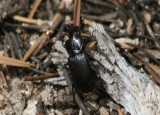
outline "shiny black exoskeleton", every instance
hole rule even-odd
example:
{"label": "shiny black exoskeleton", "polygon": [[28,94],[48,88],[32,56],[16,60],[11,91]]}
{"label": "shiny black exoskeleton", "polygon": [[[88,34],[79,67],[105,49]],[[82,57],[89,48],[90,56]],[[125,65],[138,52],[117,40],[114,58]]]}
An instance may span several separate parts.
{"label": "shiny black exoskeleton", "polygon": [[71,73],[72,79],[77,89],[85,93],[90,92],[94,87],[94,80],[97,75],[93,70],[91,67],[90,63],[87,57],[84,52],[84,48],[83,41],[81,37],[80,27],[74,27],[70,29],[69,36],[69,40],[66,41],[66,48],[69,54],[68,62],[70,71]]}

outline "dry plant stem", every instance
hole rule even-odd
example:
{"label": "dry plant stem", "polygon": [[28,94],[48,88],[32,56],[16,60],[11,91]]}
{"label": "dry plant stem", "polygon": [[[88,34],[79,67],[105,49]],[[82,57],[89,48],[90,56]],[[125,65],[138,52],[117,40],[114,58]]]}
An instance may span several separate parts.
{"label": "dry plant stem", "polygon": [[160,84],[160,75],[150,67],[150,65],[144,61],[145,60],[141,58],[138,54],[134,53],[135,56],[141,60],[144,64],[144,69],[153,77],[149,77],[151,78],[156,82],[159,84]]}
{"label": "dry plant stem", "polygon": [[43,75],[34,77],[30,76],[24,77],[24,80],[27,81],[31,81],[42,80],[48,78],[56,77],[60,75],[57,73],[52,73],[54,74],[47,75]]}
{"label": "dry plant stem", "polygon": [[[33,46],[28,50],[23,59],[23,61],[25,61],[29,58],[39,45],[43,39],[44,37],[49,36],[45,34],[47,33],[43,33]],[[62,15],[60,13],[56,13],[52,20],[53,24],[57,21],[56,20]],[[59,6],[59,8],[64,8],[64,2],[61,2]]]}
{"label": "dry plant stem", "polygon": [[4,84],[4,85],[8,90],[8,85],[5,79],[3,72],[0,70],[0,76]]}
{"label": "dry plant stem", "polygon": [[42,58],[43,60],[43,58],[48,56],[48,54],[49,53],[45,52],[43,53],[36,57],[41,60]]}
{"label": "dry plant stem", "polygon": [[0,64],[9,65],[13,66],[26,67],[31,67],[36,65],[34,64],[30,64],[26,62],[24,62],[20,60],[15,59],[2,56],[0,56]]}
{"label": "dry plant stem", "polygon": [[23,24],[25,25],[20,24],[16,24],[4,22],[5,26],[14,27],[18,27],[26,29],[35,30],[40,30],[41,33],[40,27],[38,25],[34,24]]}
{"label": "dry plant stem", "polygon": [[[90,34],[82,33],[81,32],[81,36],[84,37],[91,38],[91,35]],[[68,35],[68,32],[62,32],[63,35]]]}
{"label": "dry plant stem", "polygon": [[8,53],[7,41],[7,39],[4,39],[4,56],[9,57],[7,51]]}
{"label": "dry plant stem", "polygon": [[[9,33],[9,34],[13,40],[12,42],[16,45],[14,45],[16,50],[15,49],[16,54],[18,54],[19,59],[22,60],[23,58],[21,49],[18,47],[20,47],[19,42],[16,35],[12,32]],[[17,51],[17,49],[18,49],[18,50]]]}
{"label": "dry plant stem", "polygon": [[32,55],[35,56],[38,54],[43,47],[44,45],[47,40],[47,36],[43,37],[43,40],[42,40],[37,48]]}
{"label": "dry plant stem", "polygon": [[33,18],[34,15],[38,7],[42,1],[43,0],[36,0],[36,1],[33,6],[31,11],[28,16],[29,19]]}
{"label": "dry plant stem", "polygon": [[118,111],[118,115],[123,115],[123,113],[119,107],[117,110]]}
{"label": "dry plant stem", "polygon": [[104,7],[114,10],[116,9],[116,6],[115,6],[110,3],[105,1],[95,0],[87,0],[85,1],[99,6],[100,7]]}
{"label": "dry plant stem", "polygon": [[25,68],[37,74],[47,75],[52,73],[44,72],[44,71],[33,68]]}
{"label": "dry plant stem", "polygon": [[[37,24],[38,22],[38,20],[36,19],[31,19],[17,15],[16,15],[12,17],[14,18],[12,19],[26,23]],[[46,20],[41,20],[43,24],[44,23],[48,23],[50,21]]]}
{"label": "dry plant stem", "polygon": [[126,44],[138,49],[145,53],[146,55],[156,63],[159,65],[160,65],[160,63],[154,56],[149,53],[143,48],[140,46],[135,45],[131,43],[126,43]]}
{"label": "dry plant stem", "polygon": [[152,38],[155,38],[155,36],[151,28],[145,19],[144,18],[144,22],[146,26],[146,28],[148,32]]}
{"label": "dry plant stem", "polygon": [[[36,1],[33,6],[31,11],[30,12],[28,16],[29,19],[32,19],[36,11],[42,0],[36,0]],[[24,30],[23,36],[26,41],[27,36],[27,32],[25,31]]]}
{"label": "dry plant stem", "polygon": [[53,17],[52,5],[50,1],[51,0],[46,0],[46,8],[49,19],[52,19]]}
{"label": "dry plant stem", "polygon": [[[54,24],[55,22],[58,18],[60,15],[61,17],[61,13],[57,12],[53,18],[52,21]],[[63,9],[65,7],[65,3],[63,2],[61,2],[58,8],[61,9]]]}
{"label": "dry plant stem", "polygon": [[23,61],[26,61],[30,56],[37,48],[41,42],[44,38],[45,37],[47,36],[46,33],[43,33],[33,46],[28,50],[23,59]]}
{"label": "dry plant stem", "polygon": [[[153,39],[157,39],[156,38],[151,28],[145,19],[144,18],[144,22],[146,26],[146,28],[148,32]],[[155,42],[155,45],[158,47],[156,48],[160,48],[160,47],[159,43]]]}
{"label": "dry plant stem", "polygon": [[160,76],[157,72],[152,69],[148,63],[144,63],[144,69],[151,75],[150,79],[151,79],[160,85]]}
{"label": "dry plant stem", "polygon": [[15,58],[15,54],[12,42],[11,40],[13,39],[10,39],[9,33],[7,31],[3,30],[3,32],[4,32],[8,43],[11,51],[11,57],[14,58]]}
{"label": "dry plant stem", "polygon": [[[23,9],[24,7],[21,3],[20,5],[20,1],[18,4],[17,0],[0,0],[0,23],[4,22],[3,21],[3,19],[5,19],[7,17],[13,16],[11,15],[14,14]],[[21,9],[20,7],[21,5]]]}
{"label": "dry plant stem", "polygon": [[65,18],[61,15],[59,15],[59,16],[52,26],[51,29],[53,31],[55,31],[59,25],[61,25],[64,19]]}
{"label": "dry plant stem", "polygon": [[7,17],[11,17],[16,14],[20,11],[24,10],[24,5],[18,5],[18,6],[13,8],[11,11],[7,12],[7,14],[8,12]]}
{"label": "dry plant stem", "polygon": [[77,6],[77,1],[79,0],[75,0],[74,4],[74,8],[73,21],[74,21],[73,24],[75,24],[76,16],[76,12],[77,8],[76,10]]}
{"label": "dry plant stem", "polygon": [[84,19],[84,24],[86,24],[90,26],[92,25],[92,21],[87,19]]}
{"label": "dry plant stem", "polygon": [[103,15],[97,16],[95,15],[96,16],[92,15],[81,14],[82,17],[92,20],[100,22],[115,22],[115,18],[118,16],[118,12],[114,12],[110,13],[106,13]]}
{"label": "dry plant stem", "polygon": [[75,0],[74,8],[74,12],[73,23],[74,26],[80,26],[80,14],[81,4],[81,0]]}

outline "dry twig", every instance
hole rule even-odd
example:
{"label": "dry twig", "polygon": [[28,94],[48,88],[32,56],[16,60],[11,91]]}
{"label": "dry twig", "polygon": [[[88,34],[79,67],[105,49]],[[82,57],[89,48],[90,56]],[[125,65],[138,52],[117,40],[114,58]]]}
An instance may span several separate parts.
{"label": "dry twig", "polygon": [[48,78],[56,77],[60,75],[57,73],[52,73],[54,74],[47,75],[35,76],[37,77],[28,76],[23,79],[26,81],[33,81],[42,80]]}
{"label": "dry twig", "polygon": [[24,62],[20,60],[15,59],[2,56],[0,56],[0,64],[8,65],[12,66],[25,67],[30,67],[35,66],[35,64],[31,64],[26,62]]}

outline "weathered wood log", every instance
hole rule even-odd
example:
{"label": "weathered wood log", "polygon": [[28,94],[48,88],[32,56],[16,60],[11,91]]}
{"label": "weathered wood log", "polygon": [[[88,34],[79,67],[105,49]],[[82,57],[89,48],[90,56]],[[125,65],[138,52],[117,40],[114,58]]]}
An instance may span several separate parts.
{"label": "weathered wood log", "polygon": [[[112,39],[107,33],[104,29],[102,25],[94,23],[93,23],[91,27],[89,29],[93,37],[95,37],[98,43],[101,53],[92,52],[91,54],[93,55],[95,59],[99,61],[104,67],[100,67],[99,70],[100,76],[104,81],[104,86],[106,91],[115,101],[123,106],[132,115],[159,115],[160,113],[160,87],[150,79],[142,68],[139,70],[134,67],[126,62],[126,60],[121,56],[116,48]],[[104,68],[105,66],[105,70],[104,72]],[[103,51],[103,56],[102,54]]]}

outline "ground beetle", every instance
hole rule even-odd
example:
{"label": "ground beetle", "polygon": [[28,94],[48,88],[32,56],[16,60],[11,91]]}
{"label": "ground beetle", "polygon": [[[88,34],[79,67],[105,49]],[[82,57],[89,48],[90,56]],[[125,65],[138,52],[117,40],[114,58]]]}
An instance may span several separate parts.
{"label": "ground beetle", "polygon": [[68,64],[69,64],[69,68],[71,73],[71,77],[73,81],[73,83],[77,89],[85,93],[90,92],[94,87],[94,80],[97,76],[97,75],[93,69],[92,70],[90,62],[88,58],[84,52],[84,46],[83,41],[81,37],[81,35],[80,28],[78,26],[74,26],[70,29],[69,34],[69,40],[67,40],[65,45],[68,53],[69,53]]}

